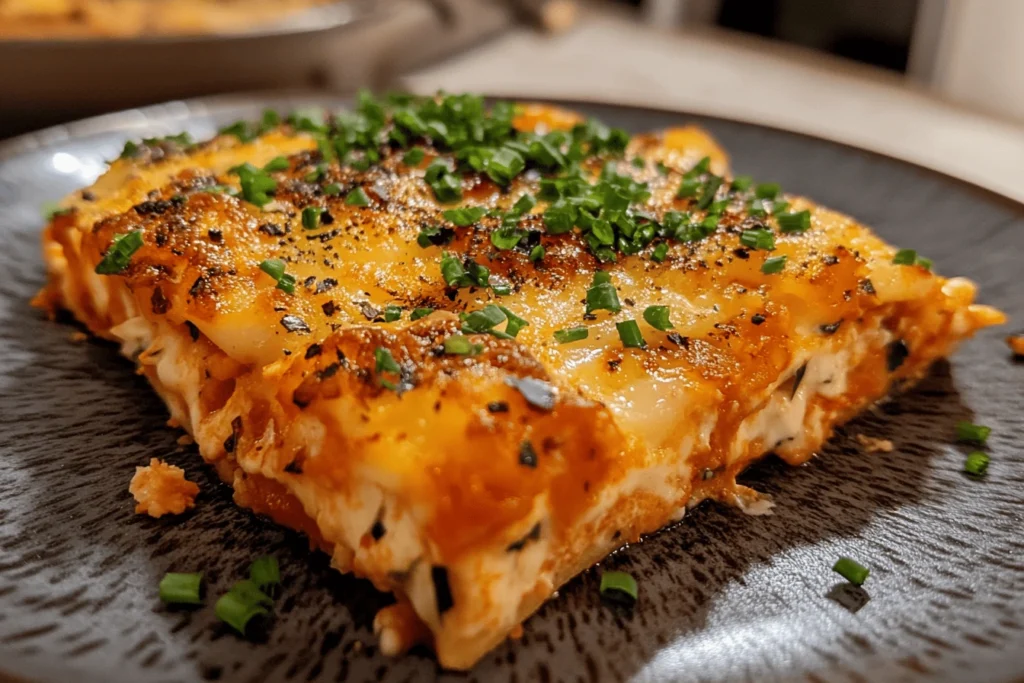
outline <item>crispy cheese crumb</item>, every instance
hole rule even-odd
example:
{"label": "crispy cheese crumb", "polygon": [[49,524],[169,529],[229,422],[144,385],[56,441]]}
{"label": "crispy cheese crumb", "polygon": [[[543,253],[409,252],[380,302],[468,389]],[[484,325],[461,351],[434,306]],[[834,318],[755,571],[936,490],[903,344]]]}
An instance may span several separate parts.
{"label": "crispy cheese crumb", "polygon": [[1024,356],[1024,334],[1009,335],[1006,340],[1009,347],[1014,354],[1018,356]]}
{"label": "crispy cheese crumb", "polygon": [[80,331],[76,331],[71,334],[69,338],[72,343],[80,343],[85,341],[89,338],[86,334]]}
{"label": "crispy cheese crumb", "polygon": [[177,439],[176,443],[180,446],[189,446],[195,443],[193,438],[188,434],[184,434]]}
{"label": "crispy cheese crumb", "polygon": [[419,618],[410,604],[404,600],[378,610],[374,619],[373,626],[374,633],[378,636],[380,651],[387,656],[394,656],[405,652],[416,644],[431,642],[431,633],[429,629]]}
{"label": "crispy cheese crumb", "polygon": [[129,490],[137,502],[135,510],[136,514],[147,514],[157,519],[165,514],[180,514],[194,505],[194,499],[199,491],[198,485],[185,479],[185,472],[180,468],[167,464],[156,458],[152,458],[148,466],[136,468],[136,472],[130,483]]}
{"label": "crispy cheese crumb", "polygon": [[892,452],[894,448],[893,444],[890,440],[871,437],[861,433],[857,433],[856,439],[861,446],[869,453],[880,452],[888,453]]}

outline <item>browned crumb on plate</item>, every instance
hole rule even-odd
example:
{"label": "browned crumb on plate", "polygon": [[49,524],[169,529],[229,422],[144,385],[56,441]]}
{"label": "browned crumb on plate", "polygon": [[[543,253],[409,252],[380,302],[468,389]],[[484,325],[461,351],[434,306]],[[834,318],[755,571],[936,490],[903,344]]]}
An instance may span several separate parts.
{"label": "browned crumb on plate", "polygon": [[1024,357],[1024,334],[1016,334],[1007,337],[1006,341],[1012,352],[1017,356]]}
{"label": "browned crumb on plate", "polygon": [[80,343],[85,341],[89,338],[85,333],[80,331],[76,331],[71,334],[69,338],[71,342],[76,343]]}
{"label": "browned crumb on plate", "polygon": [[184,434],[178,438],[176,442],[179,446],[187,446],[191,445],[195,443],[193,438],[188,434]]}
{"label": "browned crumb on plate", "polygon": [[893,444],[890,440],[871,437],[864,434],[859,433],[855,436],[858,442],[868,453],[881,452],[888,453],[892,452],[894,448]]}
{"label": "browned crumb on plate", "polygon": [[184,471],[180,468],[163,462],[156,458],[152,458],[148,466],[136,468],[136,472],[130,483],[129,490],[137,502],[135,512],[157,518],[165,514],[180,514],[194,505],[194,499],[199,491],[198,485],[185,479]]}

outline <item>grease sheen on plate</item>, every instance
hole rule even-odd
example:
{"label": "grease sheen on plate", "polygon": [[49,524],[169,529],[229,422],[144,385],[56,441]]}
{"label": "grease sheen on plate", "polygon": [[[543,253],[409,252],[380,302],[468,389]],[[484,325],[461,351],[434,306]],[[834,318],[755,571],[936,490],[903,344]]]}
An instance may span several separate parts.
{"label": "grease sheen on plate", "polygon": [[[1012,616],[1020,579],[1019,544],[1014,535],[1013,450],[1017,367],[1010,363],[996,333],[984,333],[913,392],[890,405],[882,426],[862,419],[846,431],[894,439],[895,453],[825,457],[800,470],[762,468],[752,474],[758,489],[774,494],[777,506],[774,517],[745,519],[731,511],[701,508],[687,521],[605,562],[639,576],[643,598],[631,615],[609,611],[596,602],[596,574],[579,578],[527,624],[522,643],[502,646],[473,670],[480,678],[545,671],[553,678],[574,677],[577,670],[615,677],[740,679],[791,678],[805,672],[840,679],[854,672],[886,677],[912,676],[955,679],[986,661],[985,675],[1011,677],[1011,648],[1022,636]],[[71,640],[59,650],[76,655],[46,663],[102,673],[119,654],[145,641],[127,660],[152,670],[185,665],[194,676],[224,673],[267,670],[241,654],[250,646],[225,638],[205,645],[210,633],[204,615],[148,614],[159,575],[185,561],[196,564],[196,544],[206,550],[200,564],[221,570],[225,581],[272,542],[302,543],[275,531],[260,534],[263,544],[226,542],[207,528],[229,518],[248,530],[258,526],[239,513],[219,509],[224,498],[197,468],[195,454],[173,455],[173,435],[143,430],[148,448],[139,441],[141,411],[162,421],[155,403],[105,414],[112,401],[142,402],[140,387],[114,380],[125,369],[108,360],[109,349],[85,345],[66,349],[64,337],[36,326],[31,347],[11,340],[10,362],[47,344],[57,362],[19,362],[8,373],[67,373],[33,382],[33,393],[18,404],[4,392],[4,422],[18,410],[68,400],[65,410],[48,410],[36,423],[52,444],[65,417],[63,459],[41,461],[66,472],[79,452],[87,468],[68,480],[63,505],[104,492],[109,506],[100,514],[97,498],[73,529],[96,513],[105,534],[120,534],[128,553],[109,540],[88,546],[97,557],[73,569],[98,576],[70,602],[92,601],[87,592],[108,583],[123,589],[101,615],[118,605],[130,623],[142,605],[148,616],[126,636],[112,625]],[[980,283],[985,299],[1013,315],[1013,225],[1021,213],[978,193],[908,168],[834,146],[735,124],[706,124],[732,154],[735,171],[780,181],[786,189],[856,215],[893,243],[915,247],[935,258],[939,272],[964,274]],[[284,572],[293,582],[270,643],[253,651],[276,666],[273,677],[306,676],[312,666],[373,675],[380,664],[400,678],[434,664],[416,657],[388,662],[376,658],[371,645],[353,653],[353,638],[371,642],[366,629],[374,594],[350,580],[322,577],[297,557],[282,557]],[[193,516],[177,526],[110,517],[130,508],[123,485],[133,466],[168,451],[207,491]],[[24,594],[49,571],[68,571],[57,555],[26,575],[26,551],[14,555],[14,589],[6,596],[19,610],[15,629],[0,639],[27,666],[34,666],[32,648],[48,638],[57,643],[78,612],[45,624],[46,608],[75,575],[57,581],[57,591]],[[955,420],[972,417],[992,427],[992,462],[986,482],[971,482],[959,476],[963,455],[950,446]],[[827,596],[838,578],[829,569],[840,554],[872,559],[871,600],[853,615]],[[27,250],[38,228],[33,201],[11,214],[21,218],[13,223],[9,286],[32,293],[39,261]],[[15,532],[15,549],[41,534],[16,531],[42,519],[36,489],[20,486],[13,523],[8,512],[4,533]],[[601,118],[639,131],[681,123],[678,116],[602,108]],[[31,473],[32,440],[22,436],[4,460],[5,485]],[[300,627],[301,604],[310,605],[321,623],[306,626],[327,638],[323,662],[309,661],[311,634]],[[4,316],[20,316],[5,334],[40,324],[16,296],[5,289]],[[992,233],[973,259],[959,253],[967,243],[963,224]],[[177,651],[159,634],[184,619],[179,632],[196,628],[199,645],[185,638]],[[105,369],[83,376],[64,366],[80,351]],[[67,435],[92,410],[96,436]],[[351,611],[323,610],[323,590],[332,590]],[[3,432],[35,434],[24,413]],[[9,176],[10,161],[2,168],[6,201],[9,179],[32,180],[24,171]],[[54,554],[70,551],[71,536],[47,546]],[[54,149],[35,158],[71,164]],[[101,156],[116,155],[119,140],[113,135]],[[195,133],[210,132],[209,122],[190,120]],[[55,382],[65,387],[57,397],[44,391]],[[225,110],[221,123],[245,113]],[[945,551],[954,544],[965,549],[960,556]],[[117,578],[134,560],[138,570]],[[830,452],[852,444],[839,438]],[[120,464],[110,463],[112,451],[122,453]],[[318,588],[298,591],[308,581]]]}

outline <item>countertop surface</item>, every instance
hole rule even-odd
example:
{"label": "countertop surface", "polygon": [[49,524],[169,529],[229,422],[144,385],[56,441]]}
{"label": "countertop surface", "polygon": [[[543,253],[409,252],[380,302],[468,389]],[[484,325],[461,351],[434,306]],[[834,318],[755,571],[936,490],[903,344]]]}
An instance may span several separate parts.
{"label": "countertop surface", "polygon": [[1019,201],[1024,201],[1024,126],[952,105],[908,84],[898,75],[817,53],[721,31],[658,30],[607,11],[588,11],[570,31],[552,36],[522,26],[456,57],[407,75],[401,85],[420,92],[472,91],[507,97],[530,97],[619,103],[702,114],[755,123],[837,141],[905,160],[956,177]]}

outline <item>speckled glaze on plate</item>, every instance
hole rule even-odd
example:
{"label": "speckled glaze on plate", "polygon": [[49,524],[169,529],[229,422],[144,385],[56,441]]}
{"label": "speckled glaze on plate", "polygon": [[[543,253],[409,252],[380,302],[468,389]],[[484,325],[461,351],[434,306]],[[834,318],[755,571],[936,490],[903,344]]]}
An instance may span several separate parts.
{"label": "speckled glaze on plate", "polygon": [[[709,504],[696,509],[683,522],[607,559],[603,565],[630,571],[640,580],[641,601],[629,612],[601,604],[595,571],[575,578],[525,624],[523,638],[500,645],[468,674],[444,673],[426,650],[389,660],[378,654],[371,628],[373,613],[389,600],[363,581],[339,575],[298,536],[238,510],[192,446],[178,446],[179,432],[165,427],[166,409],[108,343],[69,341],[77,327],[47,321],[27,303],[44,279],[39,251],[40,205],[92,181],[127,138],[189,131],[200,138],[235,118],[253,116],[266,104],[284,109],[310,103],[309,98],[233,98],[156,106],[86,121],[0,144],[0,672],[45,681],[644,681],[1024,681],[1024,364],[1014,363],[1002,342],[1006,329],[986,330],[916,388],[844,428],[811,464],[792,469],[770,459],[746,474],[745,483],[775,496],[775,514],[758,518]],[[707,127],[731,153],[734,168],[859,217],[886,238],[934,257],[938,271],[965,275],[980,283],[983,302],[999,306],[1018,322],[1024,315],[1024,208],[948,178],[847,147],[746,124],[623,107],[580,105],[581,110],[637,132],[696,120]],[[269,642],[245,643],[219,627],[211,606],[190,613],[161,607],[155,589],[164,571],[204,570],[213,594],[226,589],[255,556],[277,554],[286,584]],[[134,515],[127,485],[135,467],[155,455],[181,467],[203,488],[196,509],[182,518],[155,520]],[[953,423],[960,418],[991,425],[989,477],[977,482],[960,473],[966,450],[952,442]],[[858,558],[873,570],[863,592],[846,585],[829,569],[839,554]],[[859,433],[893,440],[893,453],[863,453],[853,437]]]}

